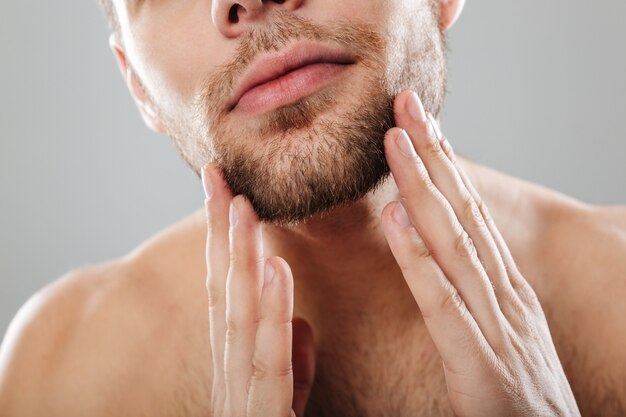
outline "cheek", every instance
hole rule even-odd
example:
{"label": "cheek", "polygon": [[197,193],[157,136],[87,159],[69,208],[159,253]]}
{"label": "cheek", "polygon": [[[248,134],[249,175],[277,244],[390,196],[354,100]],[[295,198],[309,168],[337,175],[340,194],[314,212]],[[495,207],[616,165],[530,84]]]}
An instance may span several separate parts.
{"label": "cheek", "polygon": [[[387,32],[387,28],[393,25],[395,16],[408,0],[311,0],[296,12],[301,16],[310,19],[315,23],[320,24],[328,24],[340,20],[358,21],[372,25],[382,33]],[[414,3],[417,0],[409,0]]]}
{"label": "cheek", "polygon": [[[151,5],[147,4],[140,14],[129,19],[125,15],[121,22],[123,35],[128,57],[148,91],[163,112],[173,118],[181,120],[192,106],[194,98],[207,75],[212,74],[220,64],[230,61],[238,43],[238,39],[226,39],[218,30],[211,19],[211,2],[190,0],[183,2],[155,2]],[[415,9],[426,6],[419,0],[319,0],[301,8],[299,14],[320,24],[345,19],[357,20],[374,25],[380,32],[392,39],[406,39],[410,15],[415,13]],[[387,57],[389,62],[397,61],[400,57]]]}
{"label": "cheek", "polygon": [[199,87],[207,75],[215,71],[218,64],[226,61],[232,53],[235,43],[222,38],[212,22],[211,17],[210,2],[188,2],[188,7],[168,8],[164,6],[156,6],[152,9],[147,8],[128,27],[133,27],[124,36],[125,46],[130,60],[148,91],[165,113],[174,116],[190,107]]}

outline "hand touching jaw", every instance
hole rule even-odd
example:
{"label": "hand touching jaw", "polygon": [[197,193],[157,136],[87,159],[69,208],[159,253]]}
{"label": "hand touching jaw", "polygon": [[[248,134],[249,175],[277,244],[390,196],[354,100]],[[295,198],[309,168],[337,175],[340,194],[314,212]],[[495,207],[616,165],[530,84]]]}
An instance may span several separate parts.
{"label": "hand touching jaw", "polygon": [[[432,115],[427,113],[415,92],[406,92],[397,97],[394,105],[397,127],[390,129],[384,138],[385,154],[400,194],[400,202],[389,203],[382,212],[382,226],[390,247],[421,313],[414,320],[423,319],[441,356],[450,401],[457,415],[484,416],[543,414],[581,415],[551,338],[546,319],[535,292],[519,271],[507,246],[482,199],[457,161],[453,151]],[[284,258],[265,260],[259,221],[245,197],[232,197],[221,183],[219,204],[223,216],[230,198],[230,257],[226,256],[226,246],[210,239],[207,244],[207,258],[212,271],[209,275],[209,292],[212,306],[222,306],[221,293],[237,299],[240,304],[213,318],[215,333],[231,335],[227,340],[240,340],[229,359],[220,354],[213,358],[225,365],[232,394],[214,400],[241,415],[252,415],[260,409],[267,415],[284,415],[293,402],[293,377],[287,353],[291,345],[291,335],[280,332],[280,323],[290,326],[293,313],[293,275]],[[220,231],[224,240],[227,228],[225,219],[209,215],[209,230]],[[258,375],[268,375],[268,370],[276,384],[257,389]],[[275,360],[256,352],[270,352],[269,340],[274,340]],[[272,402],[253,397],[263,392],[267,398],[270,392],[279,393]],[[272,290],[280,287],[284,297],[268,301]],[[211,186],[206,188],[209,204],[215,197]],[[269,311],[275,311],[282,319],[270,320]],[[245,395],[240,387],[249,385],[255,388]],[[273,287],[267,282],[269,277],[279,277]],[[226,281],[215,281],[218,276],[228,276]],[[245,276],[256,277],[251,281],[241,281]],[[266,281],[261,285],[264,265]],[[260,312],[255,309],[260,298]]]}

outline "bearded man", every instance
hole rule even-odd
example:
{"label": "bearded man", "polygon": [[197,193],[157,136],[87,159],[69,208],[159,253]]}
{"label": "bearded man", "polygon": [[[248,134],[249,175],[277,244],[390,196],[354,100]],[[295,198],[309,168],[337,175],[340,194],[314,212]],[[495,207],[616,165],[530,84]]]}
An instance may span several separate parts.
{"label": "bearded man", "polygon": [[622,415],[626,414],[626,304],[626,207],[595,207],[458,157],[437,123],[446,90],[446,33],[461,13],[463,0],[106,0],[104,4],[112,23],[111,48],[147,126],[171,137],[189,167],[203,179],[206,206],[146,241],[124,257],[71,271],[32,297],[14,319],[0,352],[0,414],[4,417],[41,416],[377,416],[527,416]]}

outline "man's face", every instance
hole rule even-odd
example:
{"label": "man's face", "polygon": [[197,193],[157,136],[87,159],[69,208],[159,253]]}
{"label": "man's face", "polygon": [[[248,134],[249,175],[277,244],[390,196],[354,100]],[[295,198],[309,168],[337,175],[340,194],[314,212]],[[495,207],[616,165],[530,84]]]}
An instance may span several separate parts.
{"label": "man's face", "polygon": [[[127,58],[170,136],[191,168],[198,174],[204,164],[214,161],[219,164],[233,193],[247,195],[261,220],[282,224],[295,224],[325,210],[360,199],[379,185],[390,173],[384,156],[383,135],[394,123],[392,107],[394,97],[402,90],[411,88],[418,92],[427,111],[438,114],[445,94],[446,68],[444,38],[438,27],[437,0],[289,0],[259,4],[256,15],[241,13],[238,19],[229,19],[228,14],[218,13],[220,1],[117,1],[116,5]],[[231,105],[235,92],[257,58],[278,53],[298,43],[329,45],[346,53],[354,63],[340,67],[311,93],[279,106],[253,111]]]}

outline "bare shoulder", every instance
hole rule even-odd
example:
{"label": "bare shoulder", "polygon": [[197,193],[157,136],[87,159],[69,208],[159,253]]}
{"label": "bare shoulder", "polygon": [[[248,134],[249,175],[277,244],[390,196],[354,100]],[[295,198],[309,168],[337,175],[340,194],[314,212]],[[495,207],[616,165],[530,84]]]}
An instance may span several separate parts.
{"label": "bare shoulder", "polygon": [[[597,284],[601,282],[610,282],[618,285],[622,284],[626,285],[626,258],[624,254],[626,250],[626,206],[599,206],[570,202],[562,202],[550,205],[546,212],[544,223],[546,232],[542,235],[546,239],[543,249],[551,255],[555,255],[554,260],[558,268],[563,268],[572,274],[589,276],[589,280]],[[566,251],[570,256],[563,256]]]}
{"label": "bare shoulder", "polygon": [[[0,408],[5,416],[57,415],[62,416],[149,415],[179,415],[181,410],[206,405],[205,387],[210,360],[201,360],[208,350],[208,323],[205,316],[203,270],[195,258],[190,218],[179,223],[154,236],[125,257],[71,271],[34,294],[17,313],[8,330],[0,350]],[[195,415],[191,410],[184,415]]]}
{"label": "bare shoulder", "polygon": [[626,206],[595,206],[569,201],[551,205],[547,211],[543,244],[541,250],[548,265],[544,281],[553,280],[544,310],[551,319],[550,327],[561,358],[577,398],[585,398],[580,404],[582,413],[609,415],[623,415],[626,409],[626,401],[623,396],[626,391],[626,318],[626,305],[623,301],[626,297]]}

